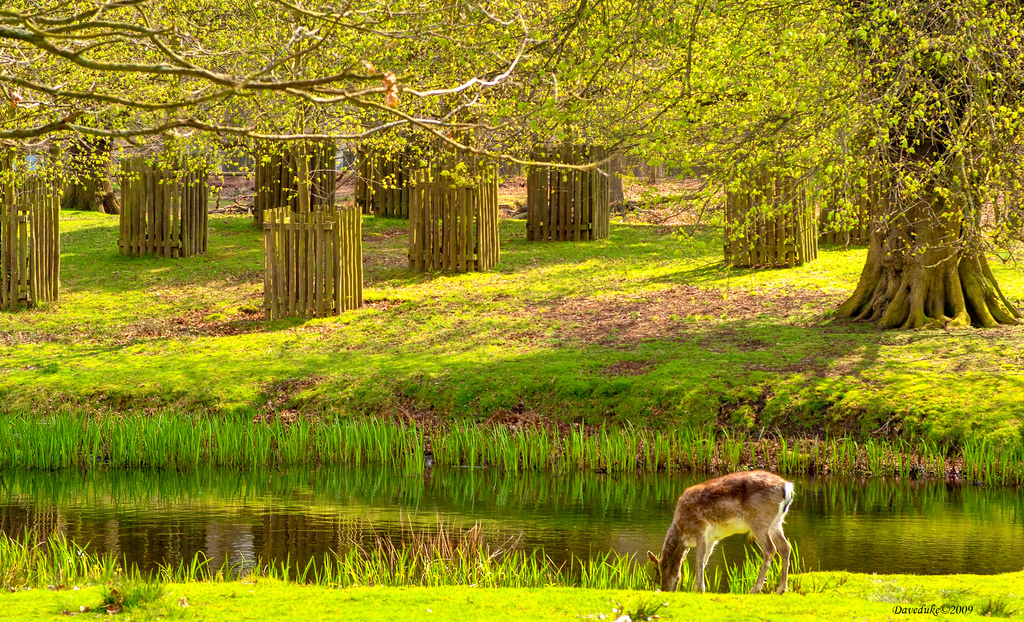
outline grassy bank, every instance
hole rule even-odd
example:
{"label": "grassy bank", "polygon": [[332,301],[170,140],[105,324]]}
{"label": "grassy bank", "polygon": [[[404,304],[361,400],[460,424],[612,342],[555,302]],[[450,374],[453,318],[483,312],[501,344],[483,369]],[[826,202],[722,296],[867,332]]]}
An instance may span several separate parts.
{"label": "grassy bank", "polygon": [[[1020,573],[993,577],[967,576],[936,577],[847,575],[836,573],[815,573],[804,577],[821,585],[820,591],[802,594],[744,596],[738,595],[656,594],[649,592],[569,588],[519,588],[485,589],[469,587],[423,588],[390,588],[372,587],[336,589],[288,584],[269,579],[253,583],[207,583],[167,584],[162,595],[121,615],[120,619],[250,620],[255,618],[280,620],[377,619],[418,620],[506,620],[510,617],[533,620],[614,620],[624,612],[637,621],[641,612],[653,611],[664,620],[699,620],[748,621],[755,607],[758,620],[917,620],[963,620],[994,613],[994,617],[1010,617],[1024,608],[1021,597],[1007,595],[1024,593],[1024,577]],[[102,608],[103,587],[70,592],[32,591],[6,595],[0,603],[0,620],[68,620],[63,611],[79,612],[81,607],[90,607],[88,617],[107,617]],[[969,613],[941,613],[923,616],[919,613],[894,614],[894,607],[913,608],[934,606],[939,610],[943,605],[964,607]]]}
{"label": "grassy bank", "polygon": [[[390,543],[336,557],[336,563],[296,575],[272,569],[248,568],[236,579],[224,568],[217,570],[195,563],[169,567],[154,577],[119,568],[112,558],[94,558],[59,538],[51,538],[41,546],[25,549],[7,538],[0,542],[0,579],[7,594],[0,599],[0,619],[64,619],[69,613],[103,617],[112,612],[130,620],[179,619],[302,619],[488,619],[506,618],[510,614],[529,619],[614,619],[624,613],[637,620],[656,613],[664,619],[750,619],[750,607],[757,607],[758,619],[794,619],[800,615],[822,620],[903,619],[920,613],[894,614],[894,607],[935,608],[938,619],[963,619],[965,614],[1011,617],[1024,611],[1024,572],[992,576],[877,576],[834,572],[791,575],[788,595],[739,595],[751,586],[757,571],[756,560],[748,559],[729,576],[733,594],[656,593],[649,571],[621,558],[596,559],[569,569],[552,567],[535,554],[519,556],[476,548],[471,532],[395,548]],[[768,584],[777,581],[774,570]]]}
{"label": "grassy bank", "polygon": [[[526,243],[523,221],[501,221],[503,259],[495,271],[486,274],[424,275],[406,271],[404,221],[365,218],[366,307],[335,318],[262,322],[261,237],[246,217],[213,217],[208,254],[185,260],[123,257],[116,252],[117,220],[100,214],[68,212],[62,215],[62,300],[46,308],[0,315],[0,405],[8,414],[172,409],[243,418],[294,413],[401,416],[413,419],[569,422],[621,427],[627,422],[650,429],[715,428],[759,438],[778,429],[790,436],[914,437],[950,447],[981,439],[998,446],[1020,446],[1023,376],[1018,353],[1022,329],[886,332],[831,319],[832,311],[854,285],[864,257],[864,249],[824,248],[817,262],[787,271],[724,270],[720,264],[720,228],[688,228],[682,236],[669,227],[614,224],[610,240],[572,244]],[[1024,270],[997,261],[994,268],[1010,299],[1024,298]]]}

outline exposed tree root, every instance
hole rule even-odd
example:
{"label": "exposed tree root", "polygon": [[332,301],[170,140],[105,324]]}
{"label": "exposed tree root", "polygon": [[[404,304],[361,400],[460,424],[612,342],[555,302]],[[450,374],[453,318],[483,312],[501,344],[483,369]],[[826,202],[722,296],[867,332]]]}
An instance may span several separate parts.
{"label": "exposed tree root", "polygon": [[867,260],[858,285],[852,296],[838,309],[838,316],[873,323],[882,328],[905,328],[973,326],[990,327],[1021,324],[1022,314],[1003,295],[983,254],[976,251],[959,249],[932,240],[935,244],[917,252],[887,251],[894,239],[904,240],[916,237],[904,231],[897,231],[884,238],[879,231],[872,235]]}
{"label": "exposed tree root", "polygon": [[962,206],[949,203],[947,199],[932,191],[920,200],[875,230],[870,237],[868,257],[857,290],[839,309],[838,316],[876,323],[880,328],[905,328],[973,326],[989,327],[1020,323],[1021,314],[1003,295],[983,254],[963,242]]}

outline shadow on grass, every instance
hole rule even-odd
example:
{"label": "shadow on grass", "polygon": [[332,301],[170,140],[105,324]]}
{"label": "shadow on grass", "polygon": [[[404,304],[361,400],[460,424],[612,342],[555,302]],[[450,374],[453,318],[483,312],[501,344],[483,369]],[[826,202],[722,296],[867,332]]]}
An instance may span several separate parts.
{"label": "shadow on grass", "polygon": [[224,281],[260,283],[263,264],[262,237],[248,219],[211,218],[207,253],[185,258],[171,258],[152,255],[134,256],[121,254],[118,244],[118,223],[114,222],[106,226],[91,226],[61,233],[62,254],[61,267],[63,285],[70,291],[99,291],[111,293],[145,290],[155,287],[186,287]]}
{"label": "shadow on grass", "polygon": [[[825,423],[824,415],[842,399],[842,389],[865,383],[863,373],[878,366],[882,346],[879,333],[857,325],[830,323],[810,328],[753,320],[715,322],[707,326],[684,326],[677,333],[657,339],[619,340],[612,334],[596,343],[581,342],[570,337],[527,352],[515,349],[482,358],[477,343],[468,344],[461,328],[433,330],[428,344],[418,342],[412,352],[401,343],[378,353],[385,357],[388,381],[398,395],[437,412],[486,418],[497,412],[535,411],[598,425],[608,419],[622,423],[722,424],[744,426],[789,425],[777,417],[795,412],[800,416],[786,420],[814,428]],[[730,422],[730,413],[742,405],[749,406],[751,421]],[[370,377],[358,377],[349,389],[363,385],[380,385],[375,370],[366,369]],[[881,396],[894,410],[898,408],[898,386],[891,394]],[[789,404],[771,400],[777,395],[788,395]],[[445,347],[459,342],[466,347]],[[927,374],[915,374],[920,382]]]}

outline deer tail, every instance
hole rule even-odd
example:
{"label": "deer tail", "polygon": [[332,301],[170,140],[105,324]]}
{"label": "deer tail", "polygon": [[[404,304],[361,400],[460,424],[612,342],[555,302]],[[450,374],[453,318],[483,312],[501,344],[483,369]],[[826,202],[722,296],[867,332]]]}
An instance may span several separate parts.
{"label": "deer tail", "polygon": [[780,506],[780,516],[783,516],[787,513],[795,495],[793,482],[786,482],[784,486],[784,498]]}

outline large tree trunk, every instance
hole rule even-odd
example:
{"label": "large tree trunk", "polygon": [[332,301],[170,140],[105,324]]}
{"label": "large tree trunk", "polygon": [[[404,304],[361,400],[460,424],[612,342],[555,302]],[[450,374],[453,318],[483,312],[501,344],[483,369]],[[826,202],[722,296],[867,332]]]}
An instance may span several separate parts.
{"label": "large tree trunk", "polygon": [[120,214],[120,205],[113,191],[110,172],[111,166],[111,141],[90,138],[76,141],[69,150],[70,160],[70,178],[62,200],[62,209],[93,211],[109,214]]}
{"label": "large tree trunk", "polygon": [[929,192],[926,196],[931,200],[922,200],[877,226],[870,238],[868,257],[855,293],[838,309],[838,316],[872,322],[882,328],[907,328],[965,326],[993,327],[1002,324],[1018,324],[1023,316],[1003,295],[983,253],[973,245],[961,219],[964,212],[934,192]]}

